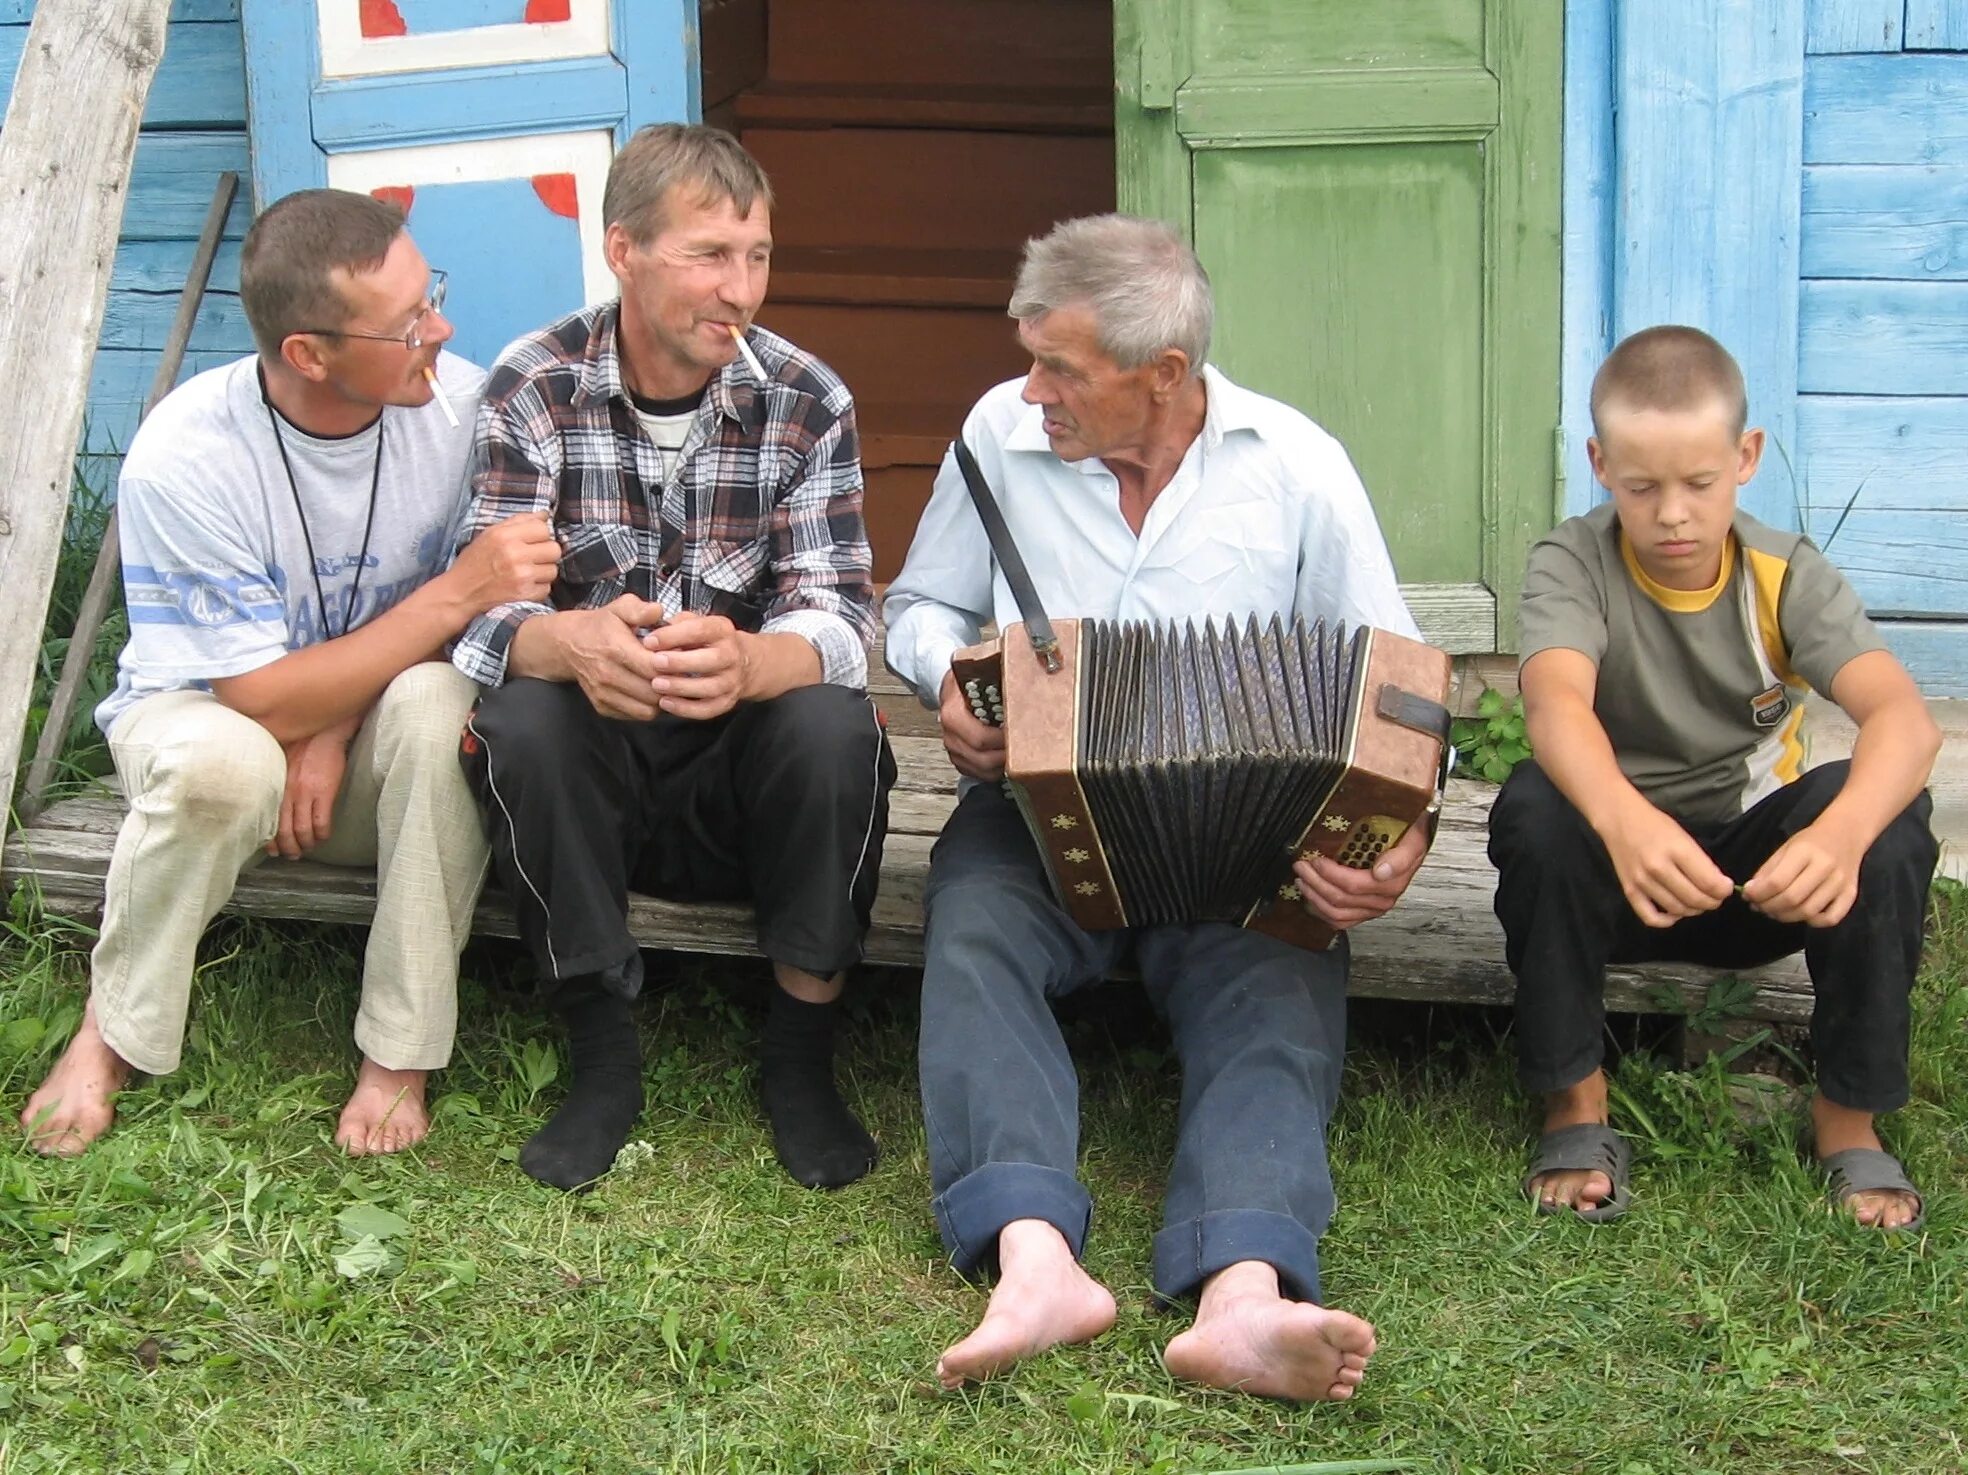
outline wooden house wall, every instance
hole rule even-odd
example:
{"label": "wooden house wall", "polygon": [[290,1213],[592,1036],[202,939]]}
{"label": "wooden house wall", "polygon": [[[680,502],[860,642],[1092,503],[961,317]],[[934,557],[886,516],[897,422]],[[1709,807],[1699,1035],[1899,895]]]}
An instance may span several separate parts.
{"label": "wooden house wall", "polygon": [[1770,430],[1770,451],[1743,504],[1764,521],[1807,531],[1854,583],[1892,646],[1932,695],[1968,695],[1968,261],[1968,0],[1566,0],[1563,394],[1566,511],[1581,512],[1603,499],[1585,457],[1590,376],[1614,341],[1653,322],[1684,321],[1713,331],[1743,360],[1753,420]]}
{"label": "wooden house wall", "polygon": [[1968,683],[1968,0],[1810,0],[1804,76],[1800,252],[1799,451],[1805,524],[1877,612],[1894,617],[1903,638],[1916,642],[1909,656],[1956,684]]}
{"label": "wooden house wall", "polygon": [[[100,343],[94,365],[85,444],[90,456],[83,475],[100,487],[114,475],[113,454],[129,443],[177,307],[181,286],[220,171],[235,170],[243,181],[186,358],[185,373],[226,362],[252,349],[237,294],[239,241],[250,219],[244,65],[238,0],[174,0],[165,50],[143,119]],[[35,0],[0,0],[0,108],[9,97],[32,17]]]}

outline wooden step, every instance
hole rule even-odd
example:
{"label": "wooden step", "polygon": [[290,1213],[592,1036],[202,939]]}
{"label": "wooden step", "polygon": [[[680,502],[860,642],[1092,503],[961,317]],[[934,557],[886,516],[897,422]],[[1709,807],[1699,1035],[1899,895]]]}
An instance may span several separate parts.
{"label": "wooden step", "polygon": [[769,174],[775,194],[774,229],[776,249],[874,247],[1014,252],[1060,220],[1115,208],[1115,151],[1110,136],[994,133],[940,129],[847,127],[823,129],[756,127],[745,130],[743,141]]}
{"label": "wooden step", "polygon": [[736,114],[741,128],[768,126],[797,128],[900,127],[1065,134],[1111,134],[1113,126],[1112,87],[1017,87],[969,84],[927,85],[898,82],[859,83],[770,81],[737,95]]}
{"label": "wooden step", "polygon": [[[1349,991],[1358,996],[1494,1005],[1508,1005],[1514,992],[1491,902],[1496,878],[1484,852],[1491,787],[1458,781],[1451,786],[1437,843],[1402,902],[1387,916],[1353,931]],[[955,801],[955,775],[935,737],[893,737],[899,773],[866,955],[871,963],[921,965],[923,891],[934,837]],[[106,869],[123,808],[120,797],[105,793],[52,805],[27,831],[9,833],[0,863],[0,895],[32,877],[51,912],[80,916],[100,914]],[[244,872],[227,908],[235,913],[361,924],[373,916],[376,882],[373,870],[302,862],[256,865]],[[678,904],[633,894],[629,911],[630,928],[645,947],[756,956],[751,909],[738,905]],[[1609,969],[1605,1001],[1612,1010],[1660,1013],[1665,997],[1685,1008],[1699,1007],[1720,972],[1690,965],[1654,964]],[[1798,958],[1740,974],[1755,986],[1747,1017],[1794,1023],[1809,1021],[1811,988]],[[514,936],[511,906],[489,888],[474,919],[475,931]]]}
{"label": "wooden step", "polygon": [[915,307],[973,307],[1004,312],[1017,271],[1018,254],[1006,250],[809,246],[776,249],[772,261],[769,296],[777,302]]}
{"label": "wooden step", "polygon": [[770,0],[768,27],[768,76],[773,83],[909,84],[924,87],[1096,88],[1110,91],[1113,73],[1112,0]]}

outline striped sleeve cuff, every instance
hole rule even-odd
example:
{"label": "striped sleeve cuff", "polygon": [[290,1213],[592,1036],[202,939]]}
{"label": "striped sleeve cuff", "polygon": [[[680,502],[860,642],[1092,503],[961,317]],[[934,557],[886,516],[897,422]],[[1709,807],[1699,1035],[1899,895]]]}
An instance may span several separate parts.
{"label": "striped sleeve cuff", "polygon": [[552,613],[552,605],[532,602],[514,602],[496,606],[474,619],[452,648],[451,661],[457,670],[482,686],[495,689],[505,683],[511,643],[520,625],[533,616]]}
{"label": "striped sleeve cuff", "polygon": [[761,633],[798,635],[814,647],[821,660],[823,683],[864,690],[868,679],[867,652],[862,640],[844,617],[828,612],[811,609],[798,609],[777,616],[765,622]]}

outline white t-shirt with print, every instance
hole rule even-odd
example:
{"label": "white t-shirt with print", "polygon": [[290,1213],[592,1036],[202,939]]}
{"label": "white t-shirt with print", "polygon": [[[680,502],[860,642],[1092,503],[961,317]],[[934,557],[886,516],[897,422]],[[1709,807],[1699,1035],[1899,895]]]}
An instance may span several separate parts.
{"label": "white t-shirt with print", "polygon": [[[467,490],[468,459],[483,371],[456,355],[440,354],[436,374],[460,421],[454,430],[435,401],[420,407],[386,407],[376,423],[352,436],[329,439],[308,435],[281,417],[278,434],[260,386],[257,355],[198,375],[175,390],[145,419],[126,456],[118,484],[120,545],[131,636],[120,657],[118,687],[97,708],[95,719],[105,734],[130,706],[148,696],[245,674],[300,648],[359,627],[383,613],[448,565]],[[363,552],[373,474],[376,487],[373,525]],[[292,483],[280,457],[284,442]]]}

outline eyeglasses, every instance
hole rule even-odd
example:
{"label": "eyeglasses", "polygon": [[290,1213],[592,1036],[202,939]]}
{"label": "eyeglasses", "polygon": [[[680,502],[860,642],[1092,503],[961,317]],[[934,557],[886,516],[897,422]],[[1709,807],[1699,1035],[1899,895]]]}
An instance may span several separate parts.
{"label": "eyeglasses", "polygon": [[294,330],[299,332],[338,337],[400,343],[408,350],[414,351],[424,346],[424,326],[428,317],[442,312],[448,289],[448,276],[443,270],[431,269],[431,284],[425,301],[418,309],[408,329],[403,334],[380,334],[337,329],[316,328]]}

